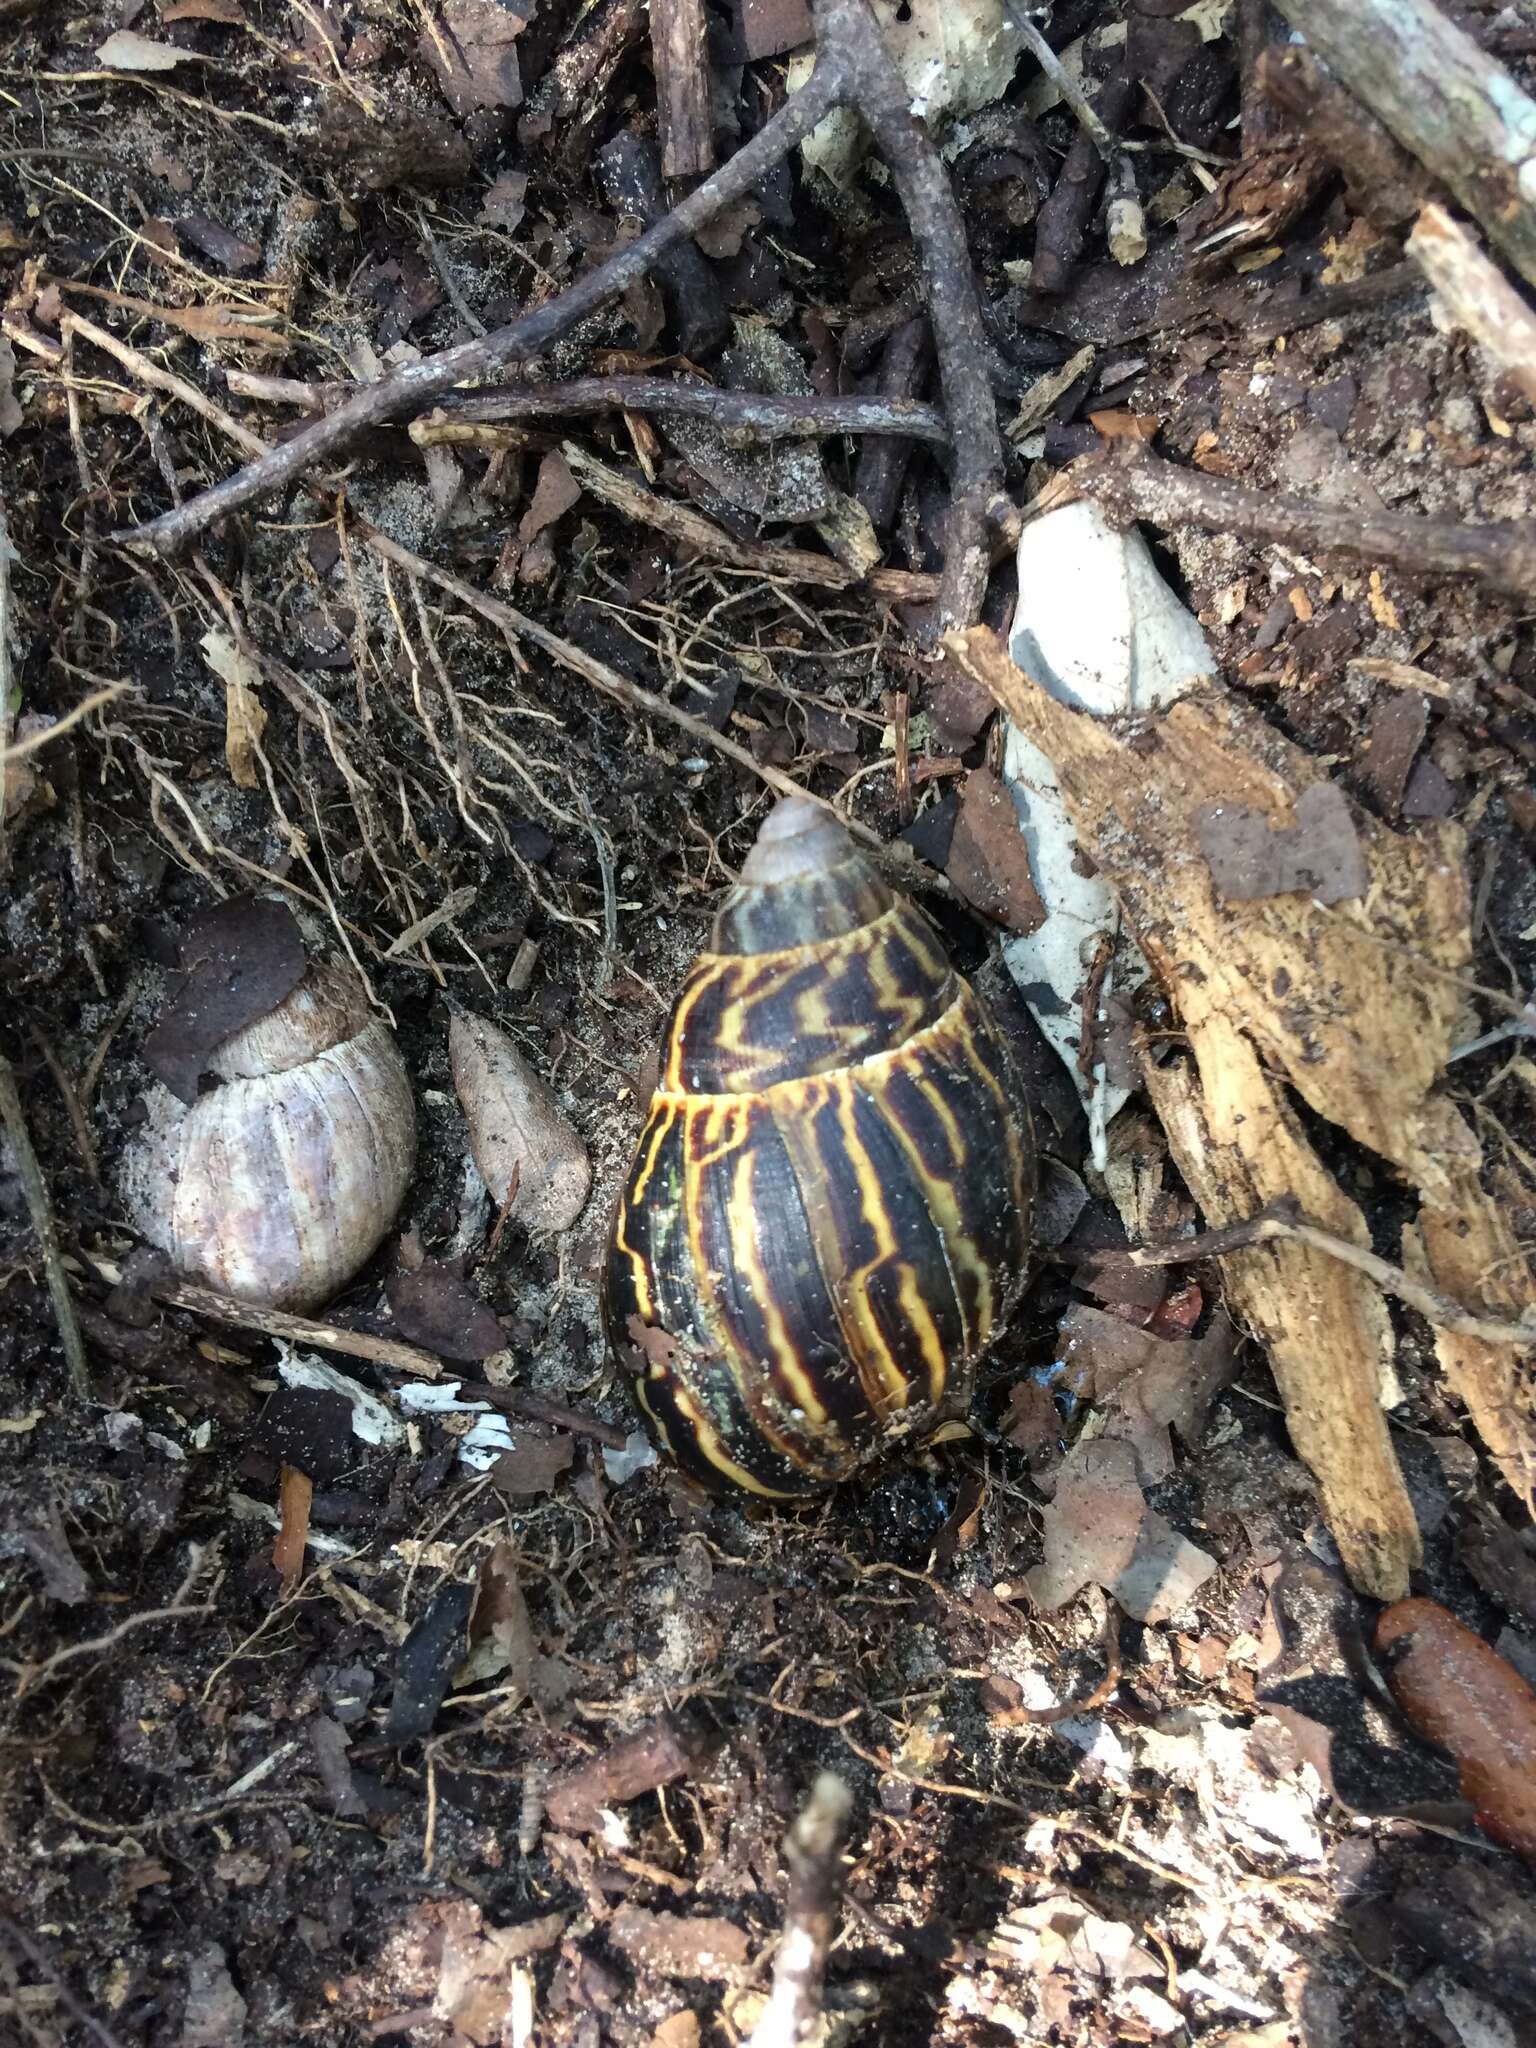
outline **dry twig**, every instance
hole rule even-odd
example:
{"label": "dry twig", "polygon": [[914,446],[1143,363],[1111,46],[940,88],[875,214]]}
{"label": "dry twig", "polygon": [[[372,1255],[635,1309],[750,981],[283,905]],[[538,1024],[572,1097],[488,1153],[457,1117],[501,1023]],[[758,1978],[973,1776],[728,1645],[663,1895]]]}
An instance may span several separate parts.
{"label": "dry twig", "polygon": [[649,12],[653,64],[657,83],[658,123],[662,140],[662,172],[669,179],[696,177],[708,171],[714,163],[711,81],[706,48],[707,24],[703,0],[650,0]]}
{"label": "dry twig", "polygon": [[20,1178],[33,1228],[38,1241],[60,1337],[74,1391],[82,1400],[94,1400],[95,1392],[64,1266],[53,1210],[44,1176],[29,1135],[11,1063],[0,1053],[0,1119]]}
{"label": "dry twig", "polygon": [[1536,1344],[1536,1315],[1513,1321],[1477,1315],[1376,1254],[1304,1219],[1294,1202],[1277,1201],[1250,1218],[1174,1244],[1144,1247],[1131,1253],[1132,1264],[1143,1266],[1179,1264],[1223,1256],[1274,1240],[1286,1240],[1309,1246],[1363,1273],[1388,1294],[1404,1302],[1437,1327],[1486,1342],[1524,1347]]}
{"label": "dry twig", "polygon": [[843,1879],[841,1854],[852,1803],[848,1785],[832,1772],[821,1772],[786,1838],[783,1853],[789,1876],[784,1927],[777,1952],[770,1998],[750,2038],[749,2048],[800,2048],[816,2036],[822,2021],[825,1964],[836,1929],[836,1917]]}
{"label": "dry twig", "polygon": [[[442,1366],[431,1354],[398,1340],[352,1330],[235,1300],[213,1290],[168,1277],[148,1280],[147,1291],[162,1303],[280,1340],[359,1357],[424,1379],[440,1378]],[[111,1260],[91,1253],[89,1263],[102,1280],[113,1286],[123,1280],[122,1268]]]}
{"label": "dry twig", "polygon": [[122,537],[128,544],[170,555],[218,519],[300,477],[379,423],[417,415],[458,385],[488,376],[512,360],[530,361],[650,271],[733,201],[744,196],[838,104],[856,108],[870,127],[893,177],[919,251],[953,446],[950,513],[939,606],[941,623],[964,624],[978,617],[989,564],[988,527],[1002,512],[1003,454],[987,368],[985,338],[963,223],[941,161],[910,105],[908,91],[888,52],[866,0],[816,0],[817,57],[810,79],[733,157],[638,239],[552,300],[485,336],[466,341],[365,386],[340,406],[220,484]]}
{"label": "dry twig", "polygon": [[1477,525],[1327,505],[1312,499],[1276,495],[1173,464],[1144,452],[1140,444],[1124,441],[1107,454],[1086,457],[1065,474],[1079,493],[1097,499],[1113,518],[1125,522],[1140,518],[1166,529],[1184,525],[1327,553],[1338,553],[1420,575],[1471,575],[1518,597],[1536,597],[1536,521],[1507,521]]}
{"label": "dry twig", "polygon": [[541,384],[510,384],[448,398],[441,412],[416,422],[411,438],[424,446],[437,437],[434,427],[459,421],[492,422],[620,409],[635,412],[685,415],[710,421],[728,437],[769,440],[816,437],[839,433],[902,437],[946,447],[949,438],[944,416],[937,407],[902,396],[825,397],[740,392],[658,377],[615,375]]}

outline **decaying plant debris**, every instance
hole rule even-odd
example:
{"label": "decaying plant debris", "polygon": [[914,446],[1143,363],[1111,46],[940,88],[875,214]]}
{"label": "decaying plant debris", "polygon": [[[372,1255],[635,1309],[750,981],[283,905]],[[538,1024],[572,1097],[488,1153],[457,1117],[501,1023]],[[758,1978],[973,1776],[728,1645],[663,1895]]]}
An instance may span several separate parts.
{"label": "decaying plant debris", "polygon": [[[78,11],[0,3],[0,1405],[0,2038],[42,2044],[791,2044],[1506,2042],[1536,2023],[1530,1755],[1536,1716],[1536,795],[1535,11],[1344,0],[963,0],[434,0],[420,6],[149,0]],[[825,802],[931,912],[1013,1041],[1041,1151],[1037,1273],[963,1423],[898,1465],[794,1515],[689,1491],[639,1428],[602,1346],[596,1275],[668,1004],[774,793]],[[157,1076],[192,1104],[233,1040],[298,987],[308,960],[346,971],[402,1053],[415,1106],[415,1169],[398,1222],[357,1280],[302,1313],[214,1289],[134,1237],[118,1191]],[[1115,588],[1074,598],[1093,534]]]}

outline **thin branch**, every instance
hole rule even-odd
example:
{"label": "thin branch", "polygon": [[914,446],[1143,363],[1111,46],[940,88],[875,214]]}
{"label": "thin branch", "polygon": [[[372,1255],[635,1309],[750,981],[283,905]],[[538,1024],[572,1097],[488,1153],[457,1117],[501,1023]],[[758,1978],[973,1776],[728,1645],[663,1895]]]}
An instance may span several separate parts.
{"label": "thin branch", "polygon": [[375,425],[417,414],[442,398],[456,385],[484,378],[514,360],[532,360],[647,274],[664,254],[690,238],[733,201],[744,196],[840,102],[849,82],[842,52],[820,52],[810,80],[731,159],[652,228],[558,296],[497,329],[399,369],[361,389],[340,406],[231,477],[167,513],[120,536],[125,544],[171,556],[218,520],[302,476]]}
{"label": "thin branch", "polygon": [[990,562],[989,531],[1011,511],[1002,492],[1003,451],[991,389],[985,333],[963,223],[947,174],[926,130],[911,110],[908,90],[889,53],[867,0],[816,0],[817,55],[810,79],[730,160],[624,250],[550,301],[495,331],[401,368],[364,389],[235,475],[144,526],[118,536],[127,546],[169,554],[184,546],[211,523],[304,474],[374,425],[419,414],[458,385],[483,379],[513,360],[530,361],[650,271],[737,198],[744,196],[837,105],[853,106],[865,118],[887,163],[918,249],[953,448],[951,500],[938,607],[940,627],[968,625],[978,617]]}
{"label": "thin branch", "polygon": [[729,436],[769,440],[856,433],[917,439],[946,448],[950,436],[941,409],[914,399],[898,397],[829,397],[747,393],[656,377],[617,375],[535,385],[507,385],[448,398],[442,412],[419,421],[411,438],[425,445],[438,421],[498,423],[533,417],[594,413],[612,409],[688,416],[707,420]]}
{"label": "thin branch", "polygon": [[1115,140],[1097,114],[1083,90],[1080,79],[1070,72],[1038,28],[1029,11],[1027,0],[1006,0],[1006,10],[1015,29],[1074,115],[1083,131],[1090,138],[1107,168],[1113,164],[1118,153]]}
{"label": "thin branch", "polygon": [[132,690],[132,684],[125,682],[107,684],[84,698],[53,722],[14,744],[0,744],[0,764],[30,755],[60,737],[91,714]]}
{"label": "thin branch", "polygon": [[96,1396],[60,1248],[54,1214],[46,1182],[29,1134],[11,1063],[0,1053],[0,1118],[21,1180],[33,1229],[38,1241],[61,1343],[75,1394],[82,1400],[93,1401]]}
{"label": "thin branch", "polygon": [[1479,1316],[1372,1252],[1300,1218],[1293,1201],[1281,1201],[1243,1221],[1174,1244],[1141,1248],[1131,1253],[1132,1263],[1141,1266],[1174,1265],[1223,1256],[1279,1239],[1301,1243],[1358,1270],[1437,1327],[1489,1343],[1536,1347],[1536,1310],[1516,1321]]}
{"label": "thin branch", "polygon": [[802,2048],[820,2033],[823,2011],[823,1982],[842,1889],[842,1848],[852,1804],[847,1784],[830,1771],[817,1776],[804,1806],[785,1838],[784,1855],[788,1877],[784,1927],[776,1955],[771,1995],[751,2036],[748,2048]]}
{"label": "thin branch", "polygon": [[[168,1277],[164,1279],[149,1278],[146,1290],[162,1303],[273,1338],[362,1358],[421,1378],[434,1379],[441,1376],[442,1364],[431,1354],[398,1340],[347,1329],[236,1300],[216,1291]],[[117,1285],[123,1278],[122,1268],[109,1259],[90,1253],[90,1265],[108,1285]]]}
{"label": "thin branch", "polygon": [[77,312],[66,310],[60,320],[60,334],[66,339],[74,332],[117,360],[144,384],[180,401],[230,438],[250,456],[261,458],[269,454],[271,445],[186,380],[154,363],[149,357]]}
{"label": "thin branch", "polygon": [[1127,522],[1138,517],[1165,528],[1186,525],[1314,551],[1343,554],[1421,576],[1472,575],[1503,591],[1528,599],[1536,595],[1536,521],[1522,520],[1475,525],[1329,505],[1310,499],[1280,496],[1166,462],[1129,443],[1107,454],[1086,457],[1065,474],[1075,490],[1102,503],[1112,517]]}
{"label": "thin branch", "polygon": [[912,113],[909,88],[895,65],[866,0],[816,0],[818,46],[835,50],[851,76],[847,97],[865,119],[892,174],[917,249],[952,442],[951,493],[938,612],[940,632],[978,620],[990,565],[989,529],[1008,508],[1002,493],[1004,454],[989,374],[987,342],[963,220],[945,169],[921,121]]}
{"label": "thin branch", "polygon": [[176,1603],[165,1607],[146,1610],[131,1615],[99,1637],[66,1644],[38,1665],[18,1664],[6,1659],[7,1668],[18,1674],[17,1698],[22,1696],[61,1668],[84,1657],[108,1651],[141,1627],[162,1621],[210,1614],[217,1611],[216,1602]]}

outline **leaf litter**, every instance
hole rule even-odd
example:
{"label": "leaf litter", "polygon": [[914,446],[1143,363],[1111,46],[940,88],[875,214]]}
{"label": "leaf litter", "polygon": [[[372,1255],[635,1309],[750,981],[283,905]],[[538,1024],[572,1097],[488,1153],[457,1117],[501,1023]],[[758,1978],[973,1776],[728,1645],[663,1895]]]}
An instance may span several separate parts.
{"label": "leaf litter", "polygon": [[[1511,961],[1511,1022],[1530,988],[1518,744],[1529,678],[1509,619],[1485,593],[1423,587],[1374,564],[1355,581],[1308,546],[1155,523],[1188,724],[1130,689],[1104,707],[1122,756],[1033,702],[1010,732],[948,667],[942,703],[902,631],[932,601],[944,472],[906,456],[890,517],[860,524],[851,446],[789,444],[807,488],[778,505],[723,440],[700,470],[662,421],[581,419],[582,457],[696,506],[733,551],[702,559],[593,491],[562,504],[560,436],[536,422],[440,466],[438,522],[403,435],[349,450],[346,512],[328,482],[208,536],[234,615],[156,567],[150,583],[103,586],[94,533],[220,473],[222,427],[116,363],[111,387],[49,383],[71,295],[182,340],[173,363],[192,387],[273,443],[371,377],[553,293],[626,234],[581,171],[616,124],[649,147],[649,31],[670,11],[468,16],[446,94],[416,16],[295,26],[291,62],[196,7],[172,70],[106,87],[106,104],[153,108],[153,164],[176,165],[204,211],[136,239],[106,289],[87,203],[53,192],[24,232],[62,283],[8,301],[19,356],[7,454],[54,456],[10,509],[26,544],[14,704],[40,733],[77,698],[77,671],[133,675],[136,694],[23,758],[47,771],[46,800],[10,811],[7,989],[52,1036],[62,1084],[23,1040],[29,1109],[58,1205],[88,1249],[119,1220],[92,1206],[70,1094],[107,1162],[131,1112],[111,1036],[141,1035],[151,990],[126,971],[143,918],[173,922],[233,886],[304,901],[362,960],[397,1018],[429,1134],[399,1269],[442,1291],[440,1337],[457,1320],[505,1341],[443,1406],[408,1406],[381,1360],[390,1284],[376,1273],[327,1312],[354,1350],[352,1373],[296,1383],[278,1353],[294,1429],[283,1441],[155,1374],[210,1346],[204,1365],[270,1406],[272,1342],[126,1291],[93,1310],[92,1353],[152,1425],[112,1407],[80,1456],[67,1418],[17,1384],[8,1456],[71,1478],[58,1540],[91,1562],[73,1607],[46,1598],[49,1552],[6,1551],[22,1589],[6,1655],[98,1638],[172,1600],[191,1547],[218,1531],[218,1623],[162,1620],[64,1668],[78,1681],[62,1743],[39,1715],[17,1787],[59,1888],[125,1825],[179,1856],[124,1866],[67,1961],[127,2031],[150,1983],[167,2038],[291,2024],[279,1995],[340,2037],[454,2027],[463,2039],[692,2041],[759,2016],[729,1974],[768,1970],[781,1927],[778,1844],[818,1767],[846,1774],[868,1828],[828,1986],[830,2024],[872,2039],[1270,2037],[1491,2024],[1522,1902],[1411,1800],[1395,1827],[1341,1824],[1271,1682],[1316,1709],[1384,1698],[1337,1562],[1337,1655],[1261,1669],[1265,1590],[1286,1545],[1341,1560],[1358,1584],[1386,1593],[1414,1548],[1373,1419],[1383,1394],[1416,1539],[1441,1582],[1515,1663],[1526,1619],[1511,1560],[1468,1595],[1455,1537],[1495,1512],[1515,1543],[1530,1491],[1529,1362],[1510,1344],[1389,1319],[1372,1283],[1291,1240],[1215,1252],[1187,1283],[1133,1263],[1144,1243],[1243,1222],[1282,1189],[1340,1237],[1508,1319],[1531,1232],[1510,1044],[1448,1063]],[[1032,1452],[957,1437],[806,1517],[741,1513],[691,1497],[603,1378],[592,1277],[645,1046],[756,815],[752,763],[790,775],[891,839],[906,829],[1013,949],[1049,928],[1067,874],[1103,892],[1056,960],[1021,977],[1063,1058],[1037,1121],[1061,1155],[1033,1302],[984,1368],[978,1417]],[[929,112],[957,82],[993,95],[955,123],[935,116],[988,310],[999,418],[1030,417],[1007,479],[1025,503],[1069,456],[1153,433],[1185,474],[1344,494],[1363,516],[1425,497],[1470,519],[1523,511],[1529,424],[1410,302],[1285,334],[1255,326],[1315,291],[1321,265],[1370,287],[1349,195],[1197,254],[1223,309],[1170,312],[1170,219],[1222,185],[1252,84],[1225,10],[1058,10],[1068,67],[1094,93],[1133,60],[1155,92],[1087,228],[1075,282],[1030,300],[1029,252],[1052,176],[1076,146],[1053,83],[1010,57],[988,81],[964,40],[987,11],[907,9]],[[883,374],[860,323],[912,318],[901,222],[872,165],[824,215],[821,184],[764,183],[697,243],[712,308],[645,287],[601,331],[647,370],[745,388],[847,392]],[[565,1227],[539,1229],[522,1126],[483,1178],[465,1168],[448,1017],[465,999],[581,1131]],[[1070,613],[1053,660],[1120,674],[1138,543],[1118,517],[1095,547],[1058,537],[1092,522],[1046,490],[1020,621]],[[521,648],[510,654],[463,593],[524,601],[597,673],[711,709],[699,733],[620,713]],[[720,155],[772,105],[778,84],[708,43]],[[1054,1723],[989,1721],[973,1673],[1095,1705]],[[354,510],[431,568],[452,561],[458,596],[394,564],[385,583]],[[46,1358],[24,1236],[5,1283],[23,1349]],[[804,9],[742,10],[742,28],[778,54],[809,30]],[[704,348],[679,367],[685,323],[767,344],[733,368]],[[1403,1731],[1360,1750],[1377,1788],[1429,1751]],[[547,1765],[551,1817],[512,1850],[519,1797]],[[953,896],[928,898],[969,969],[981,930]],[[304,1575],[274,1603],[271,1494]],[[1030,796],[1055,782],[1057,837],[1027,856]],[[70,134],[70,93],[46,77],[42,147]],[[260,651],[233,676],[199,659],[198,636]],[[307,1532],[284,1451],[338,1473],[312,1483]],[[282,115],[284,168],[259,188],[266,129]],[[118,179],[71,181],[138,222]],[[841,580],[890,573],[901,613]],[[1040,756],[1024,789],[1008,758],[1026,728]],[[583,338],[550,374],[604,373]]]}

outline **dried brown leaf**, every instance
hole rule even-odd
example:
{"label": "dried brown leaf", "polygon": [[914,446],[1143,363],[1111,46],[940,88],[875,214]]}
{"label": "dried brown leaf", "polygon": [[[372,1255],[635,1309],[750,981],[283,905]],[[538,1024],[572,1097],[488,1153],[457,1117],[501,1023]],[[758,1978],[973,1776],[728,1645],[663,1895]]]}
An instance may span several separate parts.
{"label": "dried brown leaf", "polygon": [[967,777],[950,841],[945,870],[952,883],[973,907],[1015,933],[1028,933],[1038,928],[1046,914],[1031,873],[1028,850],[1014,802],[1000,778],[988,768],[977,768]]}
{"label": "dried brown leaf", "polygon": [[531,1229],[553,1233],[570,1227],[585,1204],[592,1176],[582,1141],[548,1089],[497,1025],[457,1010],[450,1022],[450,1060],[455,1088],[465,1112],[473,1157],[495,1204],[504,1205],[516,1172],[516,1191],[508,1207],[511,1216]]}
{"label": "dried brown leaf", "polygon": [[1166,1519],[1147,1506],[1136,1476],[1135,1454],[1130,1444],[1110,1439],[1080,1440],[1060,1469],[1054,1502],[1043,1509],[1045,1560],[1026,1575],[1028,1590],[1037,1607],[1050,1611],[1063,1605],[1090,1583],[1103,1587],[1132,1616],[1147,1623],[1164,1620],[1180,1609],[1218,1568],[1215,1559],[1182,1536]]}

